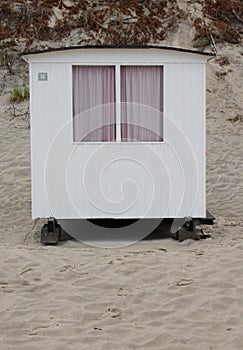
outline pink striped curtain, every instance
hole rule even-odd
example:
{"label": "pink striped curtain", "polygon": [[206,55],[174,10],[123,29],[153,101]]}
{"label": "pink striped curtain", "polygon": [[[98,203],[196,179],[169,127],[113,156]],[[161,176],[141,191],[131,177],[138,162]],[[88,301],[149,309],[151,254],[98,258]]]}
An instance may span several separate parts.
{"label": "pink striped curtain", "polygon": [[74,129],[74,141],[78,142],[82,141],[87,142],[106,142],[115,141],[116,135],[116,128],[115,91],[115,66],[73,66],[73,113],[74,121],[73,125]]}
{"label": "pink striped curtain", "polygon": [[162,116],[163,110],[163,67],[159,66],[121,66],[121,100],[122,104],[121,109],[121,120],[122,124],[121,129],[122,137],[122,141],[158,142],[163,140],[162,125],[163,120]]}

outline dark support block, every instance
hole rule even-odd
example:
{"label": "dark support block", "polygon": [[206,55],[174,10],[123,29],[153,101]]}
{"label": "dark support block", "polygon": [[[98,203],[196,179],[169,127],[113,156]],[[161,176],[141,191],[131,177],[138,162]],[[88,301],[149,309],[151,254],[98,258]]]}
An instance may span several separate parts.
{"label": "dark support block", "polygon": [[61,226],[57,224],[56,220],[54,218],[50,218],[48,221],[48,224],[46,224],[42,227],[41,232],[41,243],[44,244],[56,244],[60,241],[61,231]]}
{"label": "dark support block", "polygon": [[[202,224],[207,224],[207,219],[209,220],[209,218],[198,219],[192,218],[188,218],[182,227],[178,229],[176,239],[177,239],[181,242],[187,239],[199,240],[202,239],[208,238],[211,236],[210,233],[204,232],[201,228],[197,228],[196,226]],[[215,218],[210,214],[210,223],[208,224],[212,225]]]}
{"label": "dark support block", "polygon": [[199,240],[207,238],[211,237],[209,236],[211,235],[205,232],[201,229],[199,229],[195,227],[194,228],[193,230],[188,230],[183,227],[179,229],[177,233],[177,239],[181,242],[187,239]]}

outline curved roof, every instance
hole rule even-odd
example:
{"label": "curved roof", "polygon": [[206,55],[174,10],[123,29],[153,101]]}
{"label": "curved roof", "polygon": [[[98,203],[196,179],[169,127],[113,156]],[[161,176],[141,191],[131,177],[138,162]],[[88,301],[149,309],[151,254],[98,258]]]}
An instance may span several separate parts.
{"label": "curved roof", "polygon": [[83,46],[72,46],[68,47],[52,48],[44,50],[41,50],[26,52],[21,53],[20,56],[24,56],[31,55],[47,53],[59,51],[75,50],[82,49],[114,49],[118,48],[131,49],[159,49],[173,51],[177,51],[187,53],[202,55],[207,56],[215,56],[216,54],[214,53],[197,51],[195,50],[186,49],[174,47],[160,46],[156,46],[150,45],[144,46],[128,45],[124,46],[106,45],[87,45]]}

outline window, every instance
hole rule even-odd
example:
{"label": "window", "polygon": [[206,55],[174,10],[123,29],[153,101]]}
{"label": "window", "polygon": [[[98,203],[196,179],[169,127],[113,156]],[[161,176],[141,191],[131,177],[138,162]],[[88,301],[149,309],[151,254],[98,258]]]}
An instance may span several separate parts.
{"label": "window", "polygon": [[121,100],[122,104],[121,111],[121,121],[122,125],[121,129],[122,141],[134,141],[151,142],[162,141],[162,68],[159,66],[121,66]]}
{"label": "window", "polygon": [[74,142],[113,142],[117,141],[128,142],[159,142],[163,141],[162,133],[163,119],[162,115],[163,111],[163,66],[118,66],[73,66],[73,112]]}
{"label": "window", "polygon": [[73,93],[74,139],[75,143],[80,141],[87,142],[107,142],[116,140],[115,132],[116,128],[115,97],[115,66],[73,66]]}

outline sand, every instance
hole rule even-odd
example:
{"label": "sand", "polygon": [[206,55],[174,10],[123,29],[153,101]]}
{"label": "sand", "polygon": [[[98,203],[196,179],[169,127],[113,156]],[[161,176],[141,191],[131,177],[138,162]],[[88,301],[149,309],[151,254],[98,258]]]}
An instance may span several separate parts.
{"label": "sand", "polygon": [[[24,121],[13,122],[9,111],[8,92],[13,82],[13,77],[4,87],[0,100],[0,150],[1,154],[0,173],[0,211],[1,215],[0,234],[0,349],[32,349],[80,349],[113,349],[148,349],[239,350],[243,348],[243,256],[242,247],[243,227],[242,216],[243,200],[242,185],[243,181],[242,152],[243,126],[238,116],[242,116],[241,98],[242,94],[241,47],[226,45],[219,48],[219,56],[228,56],[230,64],[226,65],[216,58],[208,63],[207,78],[207,207],[217,218],[215,225],[209,228],[213,238],[201,241],[185,241],[181,243],[167,238],[140,242],[124,248],[112,249],[98,249],[74,242],[67,242],[55,247],[42,247],[39,241],[40,228],[44,221],[32,222],[31,215],[29,144],[29,130]],[[27,103],[20,106],[23,110],[27,108]],[[227,120],[237,118],[235,122]]]}
{"label": "sand", "polygon": [[0,287],[1,292],[0,321],[2,349],[151,349],[242,349],[243,316],[242,303],[243,287],[242,264],[242,239],[239,227],[228,226],[218,238],[197,242],[188,241],[181,244],[175,241],[165,240],[139,243],[131,247],[121,249],[101,250],[70,243],[63,246],[53,247],[36,247],[5,245],[1,246]]}

